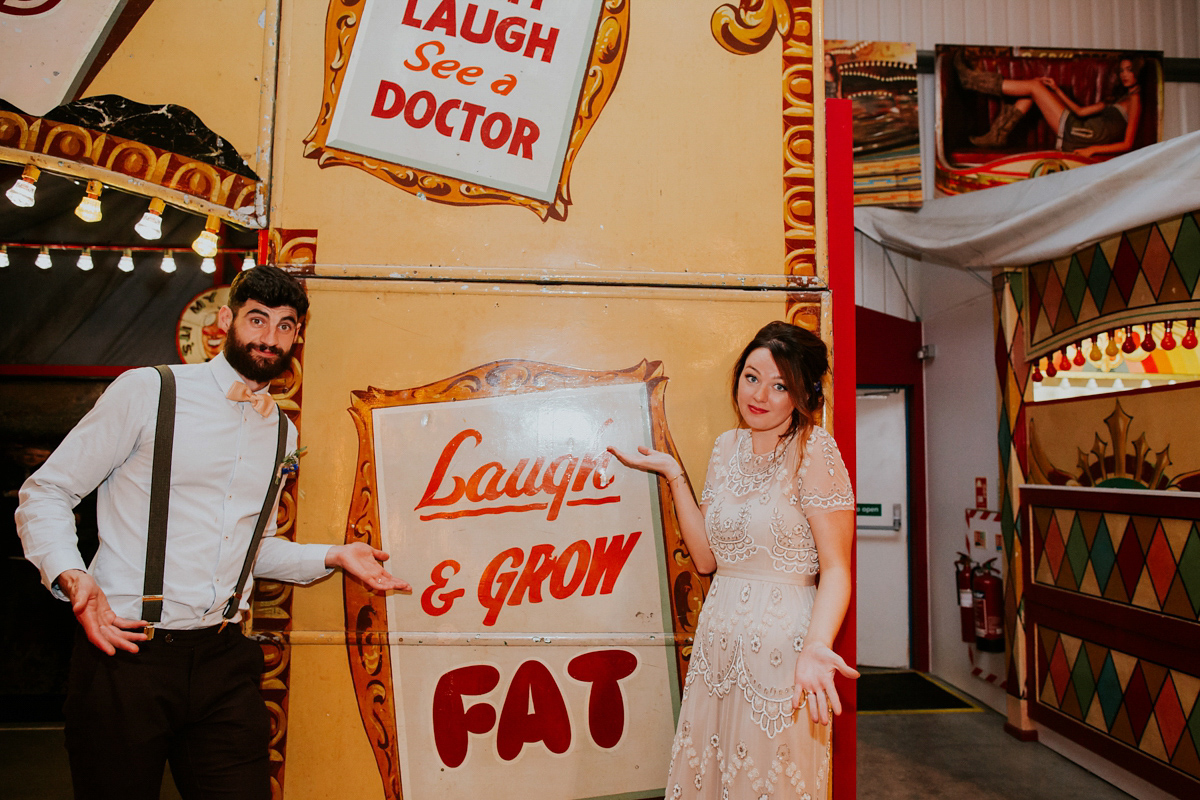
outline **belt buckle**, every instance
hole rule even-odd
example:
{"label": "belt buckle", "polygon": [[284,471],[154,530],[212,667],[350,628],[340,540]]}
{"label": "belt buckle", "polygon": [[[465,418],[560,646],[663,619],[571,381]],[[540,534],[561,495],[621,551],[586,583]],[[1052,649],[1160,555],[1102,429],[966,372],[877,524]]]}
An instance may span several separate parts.
{"label": "belt buckle", "polygon": [[155,629],[153,625],[146,625],[143,631],[146,637],[146,641],[149,641],[153,640],[155,633]]}

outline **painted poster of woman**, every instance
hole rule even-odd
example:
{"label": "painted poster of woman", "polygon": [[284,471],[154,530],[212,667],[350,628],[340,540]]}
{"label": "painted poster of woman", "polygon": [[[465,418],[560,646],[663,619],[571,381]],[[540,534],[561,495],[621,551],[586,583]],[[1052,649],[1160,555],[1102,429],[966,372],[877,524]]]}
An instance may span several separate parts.
{"label": "painted poster of woman", "polygon": [[955,194],[1103,161],[1160,140],[1162,124],[1162,52],[959,46],[937,45],[935,74],[938,87],[938,142],[936,186],[943,194]]}

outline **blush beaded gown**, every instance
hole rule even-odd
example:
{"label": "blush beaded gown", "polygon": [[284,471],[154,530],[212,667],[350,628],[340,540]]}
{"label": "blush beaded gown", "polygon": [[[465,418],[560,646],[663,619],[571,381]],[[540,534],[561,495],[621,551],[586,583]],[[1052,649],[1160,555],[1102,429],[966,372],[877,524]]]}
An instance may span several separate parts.
{"label": "blush beaded gown", "polygon": [[833,438],[823,429],[816,426],[801,449],[794,438],[774,453],[754,455],[749,430],[739,429],[721,434],[714,447],[700,504],[707,507],[704,527],[718,566],[699,619],[673,747],[665,796],[701,800],[826,800],[830,774],[830,727],[810,722],[807,710],[791,711],[795,657],[803,645],[811,615],[819,563],[808,519],[821,514],[855,508],[851,483]]}

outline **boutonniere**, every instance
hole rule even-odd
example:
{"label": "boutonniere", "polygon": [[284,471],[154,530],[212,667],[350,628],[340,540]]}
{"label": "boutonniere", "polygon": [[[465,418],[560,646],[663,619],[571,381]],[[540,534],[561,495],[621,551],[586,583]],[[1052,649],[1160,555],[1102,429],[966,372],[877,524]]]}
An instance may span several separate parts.
{"label": "boutonniere", "polygon": [[300,447],[285,457],[281,464],[281,476],[285,478],[290,475],[297,473],[299,468],[299,459],[306,453],[306,447]]}

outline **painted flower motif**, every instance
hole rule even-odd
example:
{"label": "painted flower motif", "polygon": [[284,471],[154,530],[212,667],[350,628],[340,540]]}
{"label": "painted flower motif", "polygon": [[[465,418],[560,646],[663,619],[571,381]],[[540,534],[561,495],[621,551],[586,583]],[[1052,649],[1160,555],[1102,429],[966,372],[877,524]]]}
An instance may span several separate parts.
{"label": "painted flower motif", "polygon": [[285,478],[290,475],[298,472],[299,464],[299,458],[306,453],[306,447],[300,447],[285,457],[281,463],[280,472],[281,476]]}
{"label": "painted flower motif", "polygon": [[710,739],[711,746],[715,748],[719,746],[719,738],[717,734],[713,734]]}
{"label": "painted flower motif", "polygon": [[675,784],[673,788],[672,795],[673,800],[678,800],[682,795],[682,789],[679,784]]}
{"label": "painted flower motif", "polygon": [[777,667],[782,663],[782,655],[779,649],[773,649],[770,655],[770,665]]}
{"label": "painted flower motif", "polygon": [[737,757],[744,760],[748,754],[748,748],[744,742],[739,742],[736,748]]}
{"label": "painted flower motif", "polygon": [[795,652],[800,652],[802,649],[804,640],[803,636],[795,636],[793,644]]}
{"label": "painted flower motif", "polygon": [[750,642],[750,646],[753,653],[758,653],[761,647],[761,638],[758,633],[754,633],[751,637]]}
{"label": "painted flower motif", "polygon": [[702,775],[696,774],[694,780],[694,785],[697,790],[701,790],[703,782],[702,781]]}

